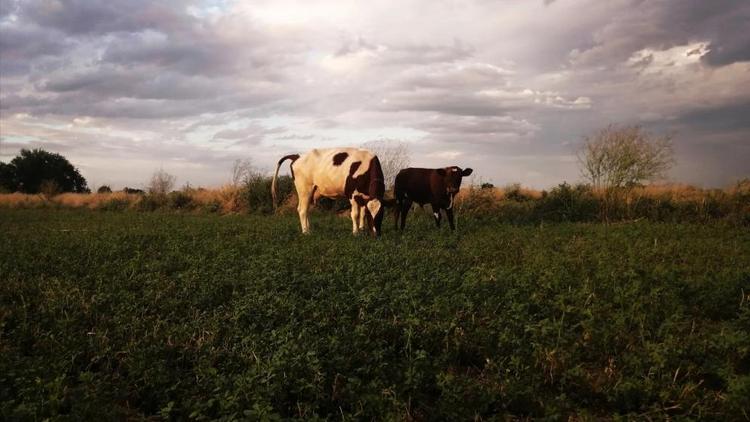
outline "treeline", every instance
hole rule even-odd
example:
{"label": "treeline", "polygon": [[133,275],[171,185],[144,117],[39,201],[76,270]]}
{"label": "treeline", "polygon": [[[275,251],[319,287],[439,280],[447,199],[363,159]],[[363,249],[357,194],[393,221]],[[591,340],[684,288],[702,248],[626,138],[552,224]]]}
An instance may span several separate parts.
{"label": "treeline", "polygon": [[[643,219],[665,222],[701,222],[722,220],[735,224],[750,225],[750,180],[745,179],[726,189],[702,189],[690,186],[669,185],[632,187],[625,189],[597,190],[586,184],[571,185],[563,183],[549,190],[535,190],[523,188],[517,183],[500,188],[487,184],[463,188],[457,197],[456,206],[459,215],[470,215],[476,218],[521,224],[551,222],[613,222]],[[273,214],[274,210],[271,194],[271,177],[256,174],[237,184],[232,184],[216,189],[186,187],[168,192],[129,193],[124,191],[85,194],[67,193],[56,195],[0,194],[0,206],[27,208],[86,208],[105,211],[180,211],[187,212]],[[292,177],[282,175],[278,182],[281,213],[294,213],[297,204]],[[323,212],[337,212],[348,208],[348,201],[318,198],[315,208]]]}

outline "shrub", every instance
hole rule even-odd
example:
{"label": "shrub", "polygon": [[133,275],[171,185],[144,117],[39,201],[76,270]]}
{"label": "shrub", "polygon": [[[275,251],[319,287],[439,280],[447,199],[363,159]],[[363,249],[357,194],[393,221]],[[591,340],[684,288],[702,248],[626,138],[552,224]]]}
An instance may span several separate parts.
{"label": "shrub", "polygon": [[222,203],[220,200],[216,199],[212,199],[204,204],[202,208],[203,208],[204,211],[211,213],[217,213],[221,211],[222,209]]}
{"label": "shrub", "polygon": [[102,185],[97,189],[97,193],[101,194],[108,193],[112,193],[112,189],[107,185]]}
{"label": "shrub", "polygon": [[54,180],[50,179],[46,179],[41,182],[39,186],[39,192],[43,195],[48,199],[56,195],[61,191],[58,183]]}
{"label": "shrub", "polygon": [[101,204],[98,209],[104,211],[124,211],[130,206],[130,202],[127,198],[117,197],[106,201]]}
{"label": "shrub", "polygon": [[[273,213],[274,209],[271,191],[271,177],[255,174],[247,178],[241,192],[241,196],[244,200],[250,213],[261,213],[268,214]],[[277,186],[279,197],[282,202],[292,194],[293,188],[293,179],[289,176],[282,176],[277,179]]]}
{"label": "shrub", "polygon": [[494,189],[478,189],[474,186],[471,186],[461,191],[457,198],[457,211],[461,213],[480,214],[486,214],[491,213],[497,209],[499,200],[498,192]]}
{"label": "shrub", "polygon": [[504,194],[505,198],[509,200],[521,202],[529,200],[533,198],[525,193],[522,189],[520,183],[513,183],[506,186],[504,190]]}
{"label": "shrub", "polygon": [[195,204],[192,196],[188,192],[180,191],[176,191],[170,193],[167,197],[167,201],[169,208],[183,210],[187,210],[195,208]]}
{"label": "shrub", "polygon": [[594,195],[592,190],[589,186],[581,184],[571,187],[567,182],[563,182],[537,201],[536,208],[536,212],[538,219],[542,220],[561,221],[590,221],[596,218],[599,207],[599,201]]}
{"label": "shrub", "polygon": [[152,194],[149,193],[142,196],[141,200],[136,203],[136,209],[140,211],[154,211],[165,206],[167,202],[167,198],[166,195]]}
{"label": "shrub", "polygon": [[534,201],[510,201],[504,200],[497,203],[495,207],[495,216],[501,221],[516,224],[523,224],[537,221],[534,213],[535,203]]}
{"label": "shrub", "polygon": [[148,185],[148,193],[153,194],[162,195],[166,194],[172,190],[175,184],[176,178],[175,176],[168,173],[161,168],[153,173]]}

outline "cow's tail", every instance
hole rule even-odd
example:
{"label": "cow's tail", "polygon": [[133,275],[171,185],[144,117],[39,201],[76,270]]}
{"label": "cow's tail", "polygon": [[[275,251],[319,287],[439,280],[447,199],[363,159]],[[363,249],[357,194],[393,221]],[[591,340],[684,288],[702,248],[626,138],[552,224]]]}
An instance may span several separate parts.
{"label": "cow's tail", "polygon": [[[287,160],[291,160],[290,168],[293,163],[299,158],[299,154],[291,154],[283,157],[278,161],[272,181],[271,189],[272,199],[274,210],[276,210],[278,206],[277,199],[277,181],[279,169],[283,162]],[[293,169],[292,172],[292,177],[294,177],[293,174]]]}

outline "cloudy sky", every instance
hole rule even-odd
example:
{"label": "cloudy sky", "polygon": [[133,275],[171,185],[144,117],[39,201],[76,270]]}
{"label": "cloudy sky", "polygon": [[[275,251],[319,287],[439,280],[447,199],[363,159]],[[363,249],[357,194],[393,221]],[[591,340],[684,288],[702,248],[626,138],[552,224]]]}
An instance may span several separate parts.
{"label": "cloudy sky", "polygon": [[503,0],[293,1],[1,0],[0,5],[0,160],[8,162],[22,148],[39,147],[65,155],[93,185],[142,186],[155,169],[162,168],[178,177],[178,184],[216,186],[229,181],[232,160],[250,158],[259,167],[270,171],[282,154],[319,147],[354,146],[377,139],[400,140],[408,145],[414,167],[456,165],[475,168],[476,179],[502,185],[513,182],[540,188],[580,179],[574,149],[587,134],[610,123],[641,124],[654,133],[673,133],[677,163],[668,176],[671,181],[722,187],[750,173],[750,0]]}

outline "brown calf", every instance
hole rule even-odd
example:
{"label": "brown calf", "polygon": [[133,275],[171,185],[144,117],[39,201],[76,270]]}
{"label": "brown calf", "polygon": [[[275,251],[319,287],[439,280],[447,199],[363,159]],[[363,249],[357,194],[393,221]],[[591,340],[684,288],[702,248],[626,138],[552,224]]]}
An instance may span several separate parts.
{"label": "brown calf", "polygon": [[394,193],[396,202],[395,216],[397,226],[400,218],[400,230],[404,229],[407,215],[413,202],[423,205],[427,203],[431,204],[436,224],[440,228],[441,215],[440,210],[445,210],[451,229],[455,230],[453,207],[453,201],[460,188],[462,177],[470,175],[473,170],[469,168],[463,170],[455,166],[435,169],[417,168],[409,168],[401,170],[396,176],[395,181]]}

